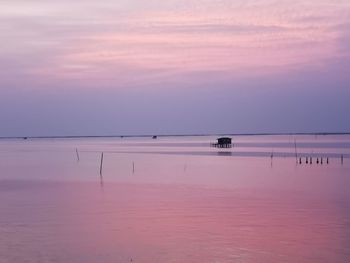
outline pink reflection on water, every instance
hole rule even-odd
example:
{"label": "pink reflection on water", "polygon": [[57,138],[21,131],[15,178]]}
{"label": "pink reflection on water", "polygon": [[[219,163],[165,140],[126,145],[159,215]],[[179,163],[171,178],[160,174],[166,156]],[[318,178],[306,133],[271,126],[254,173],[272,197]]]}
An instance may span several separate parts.
{"label": "pink reflection on water", "polygon": [[344,208],[326,198],[320,199],[289,191],[233,190],[170,185],[121,184],[109,183],[101,190],[96,183],[59,183],[27,182],[25,188],[22,182],[7,181],[7,189],[12,185],[13,190],[1,190],[1,220],[2,238],[0,242],[1,254],[6,256],[6,260],[22,260],[29,257],[29,262],[36,262],[41,259],[62,262],[95,262],[99,260],[106,262],[128,262],[131,258],[135,262],[327,262],[333,261],[340,262],[348,261],[348,232],[344,218]]}
{"label": "pink reflection on water", "polygon": [[[4,262],[103,262],[136,262],[349,262],[349,214],[350,208],[348,187],[350,183],[348,158],[342,166],[338,160],[332,159],[330,165],[297,165],[294,158],[266,158],[197,154],[202,152],[211,153],[218,150],[191,144],[198,139],[186,139],[178,146],[165,144],[170,142],[179,143],[178,139],[170,139],[166,142],[145,139],[135,140],[49,140],[2,142],[0,156],[0,255]],[[102,150],[106,151],[101,185],[99,174],[99,158]],[[275,137],[264,141],[284,141],[288,139]],[[80,162],[76,160],[75,146],[80,150]],[[298,141],[313,141],[308,139],[298,137]],[[337,153],[349,150],[341,147]],[[346,146],[347,137],[340,143]],[[131,171],[135,162],[135,173]],[[213,140],[207,137],[204,142]],[[316,149],[321,152],[326,149]],[[117,150],[130,152],[122,153]]]}

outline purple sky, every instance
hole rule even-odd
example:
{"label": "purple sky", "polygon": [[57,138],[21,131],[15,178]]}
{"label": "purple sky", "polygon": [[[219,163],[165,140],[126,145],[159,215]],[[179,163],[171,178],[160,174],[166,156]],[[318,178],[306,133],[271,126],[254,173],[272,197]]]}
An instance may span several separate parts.
{"label": "purple sky", "polygon": [[81,135],[209,133],[298,132],[350,132],[350,2],[346,0],[302,0],[254,0],[250,1],[174,0],[118,0],[79,0],[73,1],[5,0],[0,9],[0,136]]}

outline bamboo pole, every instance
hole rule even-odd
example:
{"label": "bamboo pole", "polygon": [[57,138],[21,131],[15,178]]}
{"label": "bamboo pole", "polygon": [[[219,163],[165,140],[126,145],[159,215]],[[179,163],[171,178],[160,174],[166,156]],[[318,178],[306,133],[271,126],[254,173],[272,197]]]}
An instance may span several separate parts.
{"label": "bamboo pole", "polygon": [[102,176],[103,162],[104,154],[102,151],[101,155],[100,168],[100,175]]}
{"label": "bamboo pole", "polygon": [[297,152],[297,148],[296,139],[294,139],[295,153],[296,163],[298,163]]}
{"label": "bamboo pole", "polygon": [[80,161],[79,151],[78,153],[78,148],[76,148],[77,163],[78,162]]}

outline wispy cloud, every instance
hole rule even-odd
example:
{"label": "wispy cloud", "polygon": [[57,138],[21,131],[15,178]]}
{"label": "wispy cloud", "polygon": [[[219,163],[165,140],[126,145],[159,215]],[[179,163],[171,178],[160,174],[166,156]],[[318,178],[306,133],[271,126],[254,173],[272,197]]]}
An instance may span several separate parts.
{"label": "wispy cloud", "polygon": [[323,0],[317,4],[303,1],[283,1],[279,2],[258,0],[249,2],[241,1],[223,1],[215,4],[211,1],[166,1],[158,6],[154,2],[112,1],[76,1],[72,3],[68,1],[38,3],[37,1],[17,1],[6,3],[0,11],[0,26],[4,40],[0,52],[1,63],[0,68],[10,73],[8,78],[16,82],[17,77],[25,75],[33,79],[44,79],[49,81],[70,80],[79,82],[83,85],[99,84],[102,79],[119,82],[122,86],[132,82],[136,85],[166,81],[197,72],[220,72],[232,78],[249,76],[259,74],[274,74],[292,69],[323,66],[328,59],[347,54],[338,47],[345,49],[347,41],[347,31],[341,27],[350,16],[350,5],[345,1],[334,2],[329,0]]}
{"label": "wispy cloud", "polygon": [[344,0],[234,0],[99,0],[44,0],[3,0],[0,9],[0,124],[0,135],[18,136],[59,134],[66,135],[72,133],[82,134],[131,133],[185,133],[217,131],[224,132],[299,131],[310,131],[321,130],[334,131],[349,130],[349,123],[344,120],[345,113],[350,111],[348,100],[350,77],[350,0]]}

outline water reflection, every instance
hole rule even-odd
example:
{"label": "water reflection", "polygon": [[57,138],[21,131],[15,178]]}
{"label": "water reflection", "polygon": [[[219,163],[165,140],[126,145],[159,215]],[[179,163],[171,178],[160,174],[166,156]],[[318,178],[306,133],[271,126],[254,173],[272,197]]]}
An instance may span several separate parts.
{"label": "water reflection", "polygon": [[[332,150],[335,155],[344,153],[343,166],[340,159],[331,158],[329,164],[306,164],[302,151],[298,149],[298,157],[303,158],[302,165],[296,163],[293,141],[291,148],[282,152],[293,155],[279,155],[275,149],[261,149],[268,156],[236,155],[237,149],[221,151],[195,147],[150,147],[137,145],[127,147],[118,140],[84,140],[21,142],[2,142],[0,157],[0,250],[1,260],[5,262],[123,262],[175,262],[349,262],[350,258],[350,213],[349,175],[350,167],[344,148]],[[103,169],[100,174],[101,151],[109,153],[104,156]],[[186,145],[186,138],[181,138],[181,143]],[[79,150],[79,163],[77,159],[77,146]],[[251,148],[241,152],[251,153]],[[262,138],[250,138],[252,142]],[[272,139],[268,137],[268,142],[275,143]],[[276,141],[283,143],[280,136]],[[296,141],[306,141],[304,137]],[[124,138],[125,143],[133,144]],[[314,155],[322,153],[323,148]]]}
{"label": "water reflection", "polygon": [[[0,242],[0,251],[7,261],[26,262],[54,261],[63,262],[94,262],[101,260],[105,262],[127,262],[131,258],[136,262],[330,262],[347,262],[349,250],[347,219],[341,202],[325,198],[321,199],[301,193],[297,194],[289,191],[232,190],[182,186],[129,184],[108,183],[102,193],[91,183],[45,183],[30,182],[34,188],[18,187],[15,196],[12,191],[0,191],[2,216],[1,220],[2,238]],[[14,185],[22,182],[7,182]]]}

